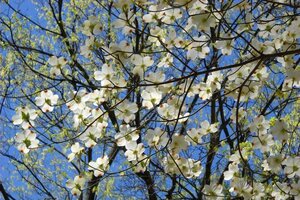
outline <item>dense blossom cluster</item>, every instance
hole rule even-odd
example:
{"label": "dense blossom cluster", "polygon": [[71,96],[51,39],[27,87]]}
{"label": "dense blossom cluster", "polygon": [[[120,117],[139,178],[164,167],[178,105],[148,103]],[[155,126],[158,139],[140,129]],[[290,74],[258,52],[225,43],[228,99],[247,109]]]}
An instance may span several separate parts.
{"label": "dense blossom cluster", "polygon": [[[262,199],[266,198],[283,199],[300,198],[300,189],[299,123],[293,124],[286,120],[287,112],[294,109],[294,104],[299,103],[300,72],[299,63],[299,55],[295,55],[299,47],[300,25],[299,16],[289,19],[282,25],[280,15],[265,13],[262,6],[255,6],[245,1],[237,4],[233,2],[221,6],[213,6],[208,0],[175,1],[171,4],[166,1],[124,1],[120,0],[111,4],[114,8],[110,12],[114,14],[107,30],[103,23],[108,18],[91,15],[80,24],[78,37],[82,38],[77,55],[63,55],[49,56],[46,64],[49,68],[48,76],[57,80],[68,79],[70,83],[78,85],[63,95],[55,87],[37,92],[31,106],[18,107],[12,119],[14,124],[19,126],[23,130],[14,137],[18,150],[25,154],[37,149],[46,147],[39,146],[46,137],[38,133],[44,116],[59,121],[68,120],[68,126],[59,130],[56,134],[62,134],[61,141],[65,140],[68,162],[83,164],[79,174],[67,181],[66,185],[73,195],[80,195],[104,176],[129,171],[145,179],[148,173],[161,173],[176,185],[176,178],[181,177],[186,183],[186,190],[194,187],[197,194],[201,194],[204,199],[219,199],[239,197],[246,199]],[[224,23],[235,17],[240,21],[236,26]],[[116,156],[123,165],[118,168],[112,167]],[[103,39],[109,30],[116,33],[110,36],[110,42]],[[79,66],[79,76],[75,75],[74,66]],[[66,113],[66,119],[60,118],[59,113]],[[148,177],[147,181],[156,181]],[[59,116],[51,118],[51,114]],[[232,5],[232,11],[227,10]],[[280,52],[292,52],[286,54]]]}

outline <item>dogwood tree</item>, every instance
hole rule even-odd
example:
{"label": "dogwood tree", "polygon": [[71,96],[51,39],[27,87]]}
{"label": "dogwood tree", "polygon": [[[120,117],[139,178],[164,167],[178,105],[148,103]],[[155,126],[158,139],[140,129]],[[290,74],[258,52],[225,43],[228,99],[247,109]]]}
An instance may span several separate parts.
{"label": "dogwood tree", "polygon": [[294,0],[219,0],[148,0],[65,0],[29,1],[5,0],[0,3],[1,99],[1,177],[0,191],[5,199],[152,199],[300,199],[300,164],[299,143],[300,103],[299,99],[300,73],[299,41],[300,31],[299,2]]}

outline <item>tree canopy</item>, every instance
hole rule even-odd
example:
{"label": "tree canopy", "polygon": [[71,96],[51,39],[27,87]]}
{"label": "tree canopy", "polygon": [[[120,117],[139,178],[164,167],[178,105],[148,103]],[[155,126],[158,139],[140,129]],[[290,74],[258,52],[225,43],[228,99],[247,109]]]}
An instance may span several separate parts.
{"label": "tree canopy", "polygon": [[0,191],[4,199],[79,199],[83,200],[116,199],[300,199],[300,112],[299,88],[300,84],[300,58],[299,53],[300,19],[299,14],[300,2],[294,0],[70,0],[2,0],[0,4],[0,120],[1,125],[0,140]]}

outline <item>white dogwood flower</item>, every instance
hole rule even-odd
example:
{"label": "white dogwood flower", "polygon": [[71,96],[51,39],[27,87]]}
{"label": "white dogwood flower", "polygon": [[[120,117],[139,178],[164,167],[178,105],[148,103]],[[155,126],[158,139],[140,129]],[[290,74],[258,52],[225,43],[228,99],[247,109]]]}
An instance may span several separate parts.
{"label": "white dogwood flower", "polygon": [[139,159],[142,155],[145,150],[144,145],[143,147],[143,143],[141,143],[137,144],[135,141],[131,141],[129,144],[131,145],[127,145],[126,148],[127,149],[125,153],[125,157],[126,156],[128,161],[134,161]]}
{"label": "white dogwood flower", "polygon": [[130,125],[126,124],[128,125],[121,125],[120,128],[120,132],[115,135],[115,138],[117,142],[118,147],[119,146],[126,146],[129,142],[133,141],[137,141],[137,140],[139,137],[138,133],[133,129],[135,128],[131,128]]}
{"label": "white dogwood flower", "polygon": [[81,192],[84,188],[84,186],[86,182],[86,178],[80,175],[74,177],[74,180],[68,180],[66,184],[67,187],[71,189],[71,193],[75,196],[79,196],[81,193]]}
{"label": "white dogwood flower", "polygon": [[143,99],[143,101],[142,105],[148,109],[150,109],[154,107],[155,105],[159,104],[160,101],[162,97],[162,93],[157,89],[153,87],[149,87],[142,91],[141,95]]}
{"label": "white dogwood flower", "polygon": [[106,65],[108,64],[103,64],[101,70],[102,71],[95,71],[94,74],[95,80],[100,81],[102,86],[107,86],[111,84],[111,81],[115,73],[114,69],[110,66]]}
{"label": "white dogwood flower", "polygon": [[71,152],[68,156],[68,161],[71,162],[75,157],[76,156],[80,155],[84,150],[84,148],[80,146],[81,145],[77,142],[71,146]]}
{"label": "white dogwood flower", "polygon": [[52,91],[50,90],[45,90],[40,93],[40,96],[36,97],[36,105],[41,107],[43,108],[41,108],[43,112],[52,112],[54,108],[53,105],[54,107],[57,103],[59,97],[57,96],[59,95],[54,95]]}
{"label": "white dogwood flower", "polygon": [[63,57],[61,57],[57,58],[56,56],[52,56],[48,59],[48,63],[53,67],[50,70],[50,74],[53,76],[57,76],[61,74],[61,71],[63,67],[67,64],[67,60]]}
{"label": "white dogwood flower", "polygon": [[128,101],[130,100],[125,99],[122,103],[119,104],[116,110],[116,115],[120,120],[124,120],[127,123],[131,122],[130,121],[135,119],[135,114],[138,110],[137,104],[133,102]]}
{"label": "white dogwood flower", "polygon": [[33,109],[31,109],[28,107],[19,107],[17,108],[16,109],[16,113],[12,118],[14,126],[15,125],[21,125],[23,129],[27,129],[34,125],[34,120],[35,120],[37,116],[37,112]]}
{"label": "white dogwood flower", "polygon": [[101,32],[103,28],[100,22],[102,21],[100,20],[95,16],[89,16],[88,20],[85,20],[83,26],[84,24],[83,28],[82,33],[88,36],[96,35],[100,33],[101,33]]}
{"label": "white dogwood flower", "polygon": [[102,156],[104,157],[99,157],[96,161],[96,162],[93,161],[89,162],[89,166],[88,169],[94,171],[94,175],[95,177],[102,176],[105,172],[106,171],[108,170],[109,164],[109,159],[107,155]]}
{"label": "white dogwood flower", "polygon": [[168,135],[164,132],[158,127],[157,126],[154,130],[152,129],[148,129],[146,135],[145,134],[145,139],[150,147],[154,147],[158,149],[165,147],[169,139],[167,136]]}
{"label": "white dogwood flower", "polygon": [[142,57],[141,55],[135,54],[131,56],[131,61],[135,66],[132,72],[134,73],[132,74],[139,75],[141,77],[143,77],[144,73],[147,69],[149,66],[153,65],[154,62],[152,58],[148,56]]}
{"label": "white dogwood flower", "polygon": [[36,134],[29,130],[25,130],[23,131],[25,132],[17,133],[15,137],[15,141],[18,143],[18,147],[17,147],[19,151],[25,154],[26,154],[32,149],[34,149],[38,147],[39,141],[40,140],[36,139]]}

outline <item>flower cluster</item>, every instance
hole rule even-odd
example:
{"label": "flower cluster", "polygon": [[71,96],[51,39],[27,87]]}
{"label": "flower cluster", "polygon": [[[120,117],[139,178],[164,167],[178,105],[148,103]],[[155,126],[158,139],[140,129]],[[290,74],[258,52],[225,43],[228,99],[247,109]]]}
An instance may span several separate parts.
{"label": "flower cluster", "polygon": [[[45,54],[42,59],[48,61],[40,68],[49,67],[46,74],[40,77],[45,83],[45,89],[26,96],[32,105],[18,107],[11,121],[22,129],[14,137],[18,150],[25,154],[40,147],[40,142],[46,145],[64,144],[62,148],[55,149],[67,159],[76,169],[78,173],[65,184],[72,194],[78,196],[88,189],[87,194],[95,192],[99,180],[112,174],[125,174],[130,171],[146,182],[148,191],[155,190],[165,183],[158,195],[174,191],[179,196],[190,195],[189,199],[296,199],[300,196],[299,115],[299,90],[300,83],[299,54],[300,20],[290,9],[284,10],[285,16],[281,18],[281,8],[287,5],[293,7],[292,3],[285,1],[256,3],[247,1],[237,2],[218,1],[213,4],[206,0],[148,1],[144,0],[130,1],[110,1],[108,13],[76,18],[76,25],[72,26],[66,22],[59,22],[63,44],[67,46],[57,55]],[[105,2],[100,2],[103,13],[106,8]],[[161,178],[151,178],[154,173]],[[71,30],[63,32],[64,27]],[[108,27],[102,22],[109,22]],[[164,189],[171,184],[171,189]]]}

